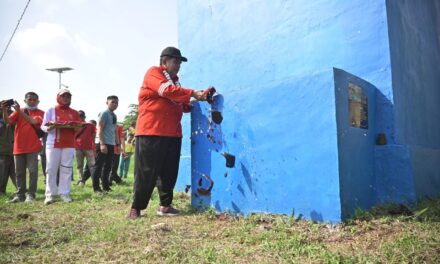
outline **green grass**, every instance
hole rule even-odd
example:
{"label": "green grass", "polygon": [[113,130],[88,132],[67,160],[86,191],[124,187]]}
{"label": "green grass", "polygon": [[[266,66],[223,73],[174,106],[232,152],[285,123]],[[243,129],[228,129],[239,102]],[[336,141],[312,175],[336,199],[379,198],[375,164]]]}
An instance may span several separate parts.
{"label": "green grass", "polygon": [[189,197],[181,193],[176,193],[174,205],[183,210],[183,215],[175,218],[162,218],[154,215],[158,205],[158,197],[156,192],[148,209],[138,221],[125,220],[131,203],[133,179],[131,175],[123,186],[113,186],[113,192],[101,196],[93,194],[90,181],[83,189],[72,184],[72,203],[57,202],[48,206],[43,205],[44,193],[44,184],[40,179],[37,195],[37,202],[30,204],[23,203],[15,204],[5,203],[12,197],[13,185],[8,186],[9,196],[0,196],[0,263],[101,263],[105,262],[120,263],[440,263],[440,200],[427,201],[420,204],[414,215],[387,215],[382,212],[378,215],[378,210],[367,213],[358,212],[359,217],[339,225],[321,224],[306,221],[293,217],[255,214],[245,218],[228,215],[218,218],[212,209],[200,214],[191,209]]}

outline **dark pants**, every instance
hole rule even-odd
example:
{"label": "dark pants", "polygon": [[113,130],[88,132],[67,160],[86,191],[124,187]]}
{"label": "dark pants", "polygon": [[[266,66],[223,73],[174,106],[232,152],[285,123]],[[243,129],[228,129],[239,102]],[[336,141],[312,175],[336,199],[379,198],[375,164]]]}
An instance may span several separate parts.
{"label": "dark pants", "polygon": [[106,191],[110,189],[109,184],[109,177],[113,158],[114,150],[114,146],[112,145],[107,145],[106,143],[107,149],[107,153],[102,153],[100,150],[100,144],[96,144],[97,152],[96,162],[95,163],[93,177],[92,175],[93,183],[93,188],[95,191],[100,189],[99,183],[101,179],[102,187],[102,189]]}
{"label": "dark pants", "polygon": [[158,188],[161,206],[171,206],[173,198],[173,191],[176,183],[178,172],[180,158],[181,142],[181,138],[153,136],[136,136],[135,157],[135,169],[134,196],[132,208],[143,210],[147,207],[155,186]]}
{"label": "dark pants", "polygon": [[0,193],[5,193],[6,191],[7,184],[9,179],[10,178],[15,187],[16,183],[15,168],[14,158],[14,155],[0,155]]}
{"label": "dark pants", "polygon": [[46,156],[44,152],[44,155],[40,154],[41,168],[42,166],[43,174],[44,178],[46,178]]}
{"label": "dark pants", "polygon": [[42,139],[43,146],[39,154],[40,156],[41,165],[43,172],[43,173],[45,180],[44,182],[46,182],[46,148],[47,134],[46,132]]}
{"label": "dark pants", "polygon": [[109,180],[111,185],[112,180],[113,181],[117,183],[121,183],[122,181],[121,177],[117,174],[119,166],[120,160],[120,154],[113,154],[112,168],[111,169],[110,178]]}
{"label": "dark pants", "polygon": [[79,180],[84,183],[89,179],[91,175],[89,167],[87,163],[86,163],[83,169],[84,173],[83,174],[83,178],[81,179]]}

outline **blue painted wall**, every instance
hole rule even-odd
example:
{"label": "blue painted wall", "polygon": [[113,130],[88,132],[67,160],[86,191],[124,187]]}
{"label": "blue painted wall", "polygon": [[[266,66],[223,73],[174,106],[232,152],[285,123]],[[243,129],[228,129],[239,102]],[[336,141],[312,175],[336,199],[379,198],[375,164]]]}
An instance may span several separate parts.
{"label": "blue painted wall", "polygon": [[433,0],[420,1],[396,0],[388,0],[387,5],[392,71],[392,80],[394,89],[396,130],[398,144],[409,145],[409,163],[411,164],[413,181],[415,185],[414,191],[418,200],[427,197],[435,198],[438,194],[440,189],[440,172],[439,168],[440,160],[440,65],[440,2]]}
{"label": "blue painted wall", "polygon": [[182,123],[182,131],[183,135],[182,142],[181,154],[180,158],[179,171],[175,189],[182,192],[188,192],[189,194],[189,190],[187,187],[191,185],[191,151],[190,136],[191,132],[190,121],[190,114],[188,113],[183,115],[181,123]]}
{"label": "blue painted wall", "polygon": [[375,146],[375,163],[376,185],[375,183],[377,194],[376,203],[388,203],[390,202],[408,204],[410,205],[414,203],[416,199],[415,194],[415,186],[412,172],[413,172],[412,166],[410,161],[411,152],[409,146],[397,145]]}
{"label": "blue painted wall", "polygon": [[[308,219],[338,222],[359,206],[365,209],[380,201],[414,200],[417,195],[437,192],[428,188],[428,183],[437,184],[437,172],[432,168],[439,156],[436,147],[439,141],[438,124],[433,125],[432,119],[438,117],[439,108],[426,93],[439,86],[437,77],[429,76],[429,86],[420,100],[412,98],[419,88],[404,86],[406,75],[414,63],[404,64],[417,58],[409,54],[400,68],[391,70],[391,62],[401,64],[395,58],[403,51],[425,45],[424,41],[439,43],[423,36],[439,28],[428,24],[439,20],[437,15],[425,13],[432,20],[417,22],[422,28],[420,40],[408,38],[404,44],[398,44],[399,36],[413,21],[402,22],[402,10],[411,10],[409,1],[362,0],[344,1],[325,0],[315,1],[296,0],[292,1],[273,0],[243,1],[179,1],[179,47],[189,60],[181,69],[182,82],[188,87],[204,88],[213,84],[221,94],[221,107],[224,120],[221,124],[213,123],[211,106],[205,102],[197,103],[191,114],[191,165],[192,201],[195,207],[214,206],[217,210],[248,214],[254,212],[265,212],[302,215]],[[348,113],[346,94],[336,90],[348,80],[355,81],[365,87],[369,97],[369,118],[371,123],[367,132],[348,127],[349,123],[344,121]],[[423,110],[432,111],[420,125],[434,130],[429,132],[419,128],[407,131],[409,124],[423,114]],[[374,146],[376,133],[385,133],[389,146]],[[224,156],[224,152],[236,155],[235,167],[227,168]],[[215,184],[208,196],[198,192],[196,188],[207,189],[212,180]],[[424,67],[420,63],[411,75],[418,76]],[[408,113],[413,104],[421,107],[414,113]],[[434,60],[439,54],[435,53],[422,58]],[[395,173],[402,173],[402,185]],[[439,93],[437,89],[431,93],[437,98]],[[428,101],[429,110],[421,106]],[[419,79],[415,77],[411,80],[417,84]],[[188,169],[188,158],[184,167]],[[438,3],[431,6],[438,9]]]}
{"label": "blue painted wall", "polygon": [[[193,197],[193,204],[209,203],[221,211],[229,210],[246,214],[253,212],[296,213],[310,219],[334,221],[342,219],[339,183],[338,137],[336,123],[336,102],[334,84],[333,67],[342,68],[375,84],[388,101],[392,100],[385,4],[382,0],[373,3],[362,1],[299,1],[248,1],[244,2],[204,1],[179,1],[179,46],[190,61],[182,69],[182,78],[187,86],[202,87],[214,84],[224,97],[224,120],[217,132],[216,140],[220,140],[221,146],[208,141],[206,135],[210,113],[208,104],[202,102],[192,114],[192,131],[197,133],[192,135],[192,162],[193,186],[198,186],[200,177],[208,174],[215,183],[210,197]],[[392,115],[382,115],[377,126],[386,133],[393,134]],[[226,168],[223,150],[236,156],[235,168]]]}
{"label": "blue painted wall", "polygon": [[[246,214],[253,212],[269,212],[289,214],[301,214],[308,218],[325,219],[337,222],[340,218],[339,186],[338,174],[335,105],[333,86],[333,73],[329,71],[315,76],[315,84],[298,89],[297,84],[310,82],[306,79],[297,79],[285,80],[275,86],[253,86],[254,92],[249,91],[247,95],[240,93],[235,99],[225,94],[223,118],[221,125],[209,124],[211,117],[209,104],[201,103],[192,112],[193,128],[192,160],[193,164],[193,186],[198,186],[198,181],[203,174],[210,176],[215,184],[209,201],[220,211],[230,211]],[[226,152],[236,156],[235,168],[227,168],[222,152]],[[308,106],[309,112],[306,117],[302,111],[297,110],[297,101],[301,101]],[[195,195],[192,203],[197,206],[201,199],[206,202],[208,198]],[[312,129],[310,123],[311,119],[318,121]],[[322,107],[333,110],[322,111]],[[298,91],[292,94],[292,90]],[[243,97],[244,101],[238,97]]]}
{"label": "blue painted wall", "polygon": [[429,0],[423,1],[394,0],[387,3],[391,55],[392,71],[392,78],[394,90],[397,134],[399,143],[440,149],[440,69],[439,65],[440,59],[440,1]]}
{"label": "blue painted wall", "polygon": [[[376,117],[375,113],[376,101],[376,87],[358,77],[336,68],[334,71],[336,102],[336,108],[338,135],[339,167],[340,187],[342,212],[344,217],[348,216],[357,208],[369,208],[374,205],[376,192],[375,187],[375,163],[374,150],[376,134]],[[349,94],[348,89],[350,83],[360,87],[367,98],[368,114],[368,128],[360,128],[351,126],[349,115]]]}

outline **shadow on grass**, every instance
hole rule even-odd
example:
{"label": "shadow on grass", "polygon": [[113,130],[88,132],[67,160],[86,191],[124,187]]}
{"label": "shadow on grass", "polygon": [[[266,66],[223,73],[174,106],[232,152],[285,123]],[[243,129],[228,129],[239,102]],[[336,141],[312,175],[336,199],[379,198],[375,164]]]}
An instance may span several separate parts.
{"label": "shadow on grass", "polygon": [[365,221],[382,218],[398,218],[402,220],[405,220],[421,222],[440,222],[440,196],[436,199],[431,199],[427,198],[418,202],[416,208],[411,208],[403,204],[393,203],[380,204],[367,211],[360,209],[356,210],[353,217],[345,221],[349,224],[357,220]]}

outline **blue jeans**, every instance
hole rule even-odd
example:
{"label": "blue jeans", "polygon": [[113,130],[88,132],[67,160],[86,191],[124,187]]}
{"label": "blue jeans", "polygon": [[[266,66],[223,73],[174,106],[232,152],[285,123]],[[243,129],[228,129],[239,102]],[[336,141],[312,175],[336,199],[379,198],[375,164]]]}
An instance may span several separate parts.
{"label": "blue jeans", "polygon": [[121,178],[123,178],[121,177],[127,178],[128,173],[130,164],[131,157],[133,153],[126,153],[125,159],[123,155],[120,156],[120,161],[119,174]]}

